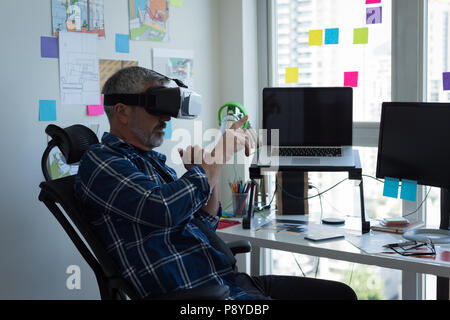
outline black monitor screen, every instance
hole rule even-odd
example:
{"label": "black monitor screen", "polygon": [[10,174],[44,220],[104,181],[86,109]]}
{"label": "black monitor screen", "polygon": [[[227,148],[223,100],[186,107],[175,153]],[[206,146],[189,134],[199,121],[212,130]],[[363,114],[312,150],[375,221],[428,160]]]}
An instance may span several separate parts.
{"label": "black monitor screen", "polygon": [[417,181],[419,184],[438,187],[450,187],[450,104],[438,103],[384,103],[382,109],[376,177],[381,178],[390,177]]}
{"label": "black monitor screen", "polygon": [[264,88],[263,93],[263,129],[268,129],[268,144],[272,145],[270,130],[279,128],[279,146],[352,146],[353,106],[353,92],[351,87],[341,88]]}

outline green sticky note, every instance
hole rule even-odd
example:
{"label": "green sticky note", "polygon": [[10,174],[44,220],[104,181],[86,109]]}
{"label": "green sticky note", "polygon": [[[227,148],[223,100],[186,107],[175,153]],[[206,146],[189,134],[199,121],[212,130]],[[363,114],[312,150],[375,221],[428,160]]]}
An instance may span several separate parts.
{"label": "green sticky note", "polygon": [[182,0],[170,0],[170,4],[171,6],[180,7],[182,6]]}
{"label": "green sticky note", "polygon": [[309,33],[309,45],[312,46],[321,46],[323,41],[323,30],[310,30]]}
{"label": "green sticky note", "polygon": [[399,180],[400,179],[386,177],[385,179],[383,192],[383,196],[387,197],[398,198]]}
{"label": "green sticky note", "polygon": [[368,44],[368,36],[369,30],[366,26],[366,28],[355,28],[354,31],[354,44]]}
{"label": "green sticky note", "polygon": [[401,190],[400,198],[404,200],[415,201],[416,201],[417,197],[417,181],[408,180],[406,179],[402,179],[402,183]]}
{"label": "green sticky note", "polygon": [[39,103],[39,120],[42,121],[56,121],[56,101],[54,100],[40,100]]}
{"label": "green sticky note", "polygon": [[299,77],[299,71],[298,67],[288,67],[290,68],[286,68],[286,83],[298,83]]}

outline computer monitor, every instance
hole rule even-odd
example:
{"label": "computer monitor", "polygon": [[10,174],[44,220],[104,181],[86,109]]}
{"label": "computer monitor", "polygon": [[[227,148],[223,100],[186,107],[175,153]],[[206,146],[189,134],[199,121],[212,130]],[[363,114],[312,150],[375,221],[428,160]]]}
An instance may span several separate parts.
{"label": "computer monitor", "polygon": [[[279,146],[352,146],[353,112],[353,92],[351,87],[319,87],[315,88],[307,87],[284,87],[282,88],[264,88],[263,93],[263,129],[270,130],[274,129],[279,130]],[[271,145],[269,132],[267,143]]]}
{"label": "computer monitor", "polygon": [[421,185],[437,187],[442,188],[441,207],[441,229],[448,229],[449,223],[448,189],[450,189],[450,103],[409,103],[391,102],[382,104],[376,176],[383,179],[387,177],[417,181]]}

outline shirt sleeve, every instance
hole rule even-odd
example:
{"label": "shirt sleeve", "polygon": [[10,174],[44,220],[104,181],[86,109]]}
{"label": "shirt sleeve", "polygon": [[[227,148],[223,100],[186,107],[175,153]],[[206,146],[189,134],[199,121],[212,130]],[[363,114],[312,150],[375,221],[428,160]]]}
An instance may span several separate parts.
{"label": "shirt sleeve", "polygon": [[156,173],[147,176],[141,171],[128,158],[110,151],[97,152],[90,150],[85,153],[79,169],[78,181],[75,193],[81,201],[99,213],[119,215],[134,222],[158,228],[165,228],[175,226],[184,221],[198,211],[201,207],[210,197],[210,186],[204,169],[199,166],[194,167],[177,180],[166,184],[160,184]]}
{"label": "shirt sleeve", "polygon": [[213,216],[201,209],[200,210],[196,212],[196,217],[197,217],[203,221],[212,231],[216,231],[217,227],[218,227],[219,221],[223,213],[222,206],[220,202],[219,203],[219,207],[217,216]]}

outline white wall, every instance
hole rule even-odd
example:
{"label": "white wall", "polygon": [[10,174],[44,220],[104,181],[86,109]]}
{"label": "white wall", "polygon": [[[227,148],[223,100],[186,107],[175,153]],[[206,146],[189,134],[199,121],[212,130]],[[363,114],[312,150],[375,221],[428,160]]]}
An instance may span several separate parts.
{"label": "white wall", "polygon": [[[38,100],[56,100],[58,121],[54,124],[60,125],[100,123],[100,132],[109,130],[106,117],[92,118],[85,116],[86,108],[82,106],[67,107],[59,104],[58,59],[41,59],[40,54],[40,36],[51,36],[51,0],[0,1],[0,38],[2,42],[0,65],[1,78],[0,139],[1,154],[0,171],[0,299],[95,299],[99,297],[95,280],[92,272],[46,207],[38,201],[39,184],[43,179],[40,166],[41,155],[46,146],[47,139],[44,131],[49,122],[38,122]],[[219,25],[219,4],[225,0],[183,0],[183,8],[171,8],[170,43],[131,42],[131,54],[115,54],[115,33],[128,33],[128,0],[105,0],[105,22],[107,39],[99,41],[99,59],[138,60],[141,66],[151,67],[151,48],[156,47],[179,49],[190,49],[195,51],[195,89],[204,96],[203,129],[216,127],[216,111],[224,99],[222,94],[221,57],[226,57],[220,45],[219,30],[233,25],[233,15],[226,23]],[[80,265],[82,278],[81,290],[68,291],[65,286],[67,276],[65,272],[68,265]],[[177,121],[174,125],[174,129],[180,126],[192,127],[192,123]],[[167,152],[174,142],[168,142],[160,151]],[[242,69],[242,65],[237,65],[235,70]],[[236,90],[242,91],[240,83]],[[226,82],[233,78],[230,74]],[[227,92],[227,98],[233,98]],[[232,87],[228,92],[234,91]]]}

